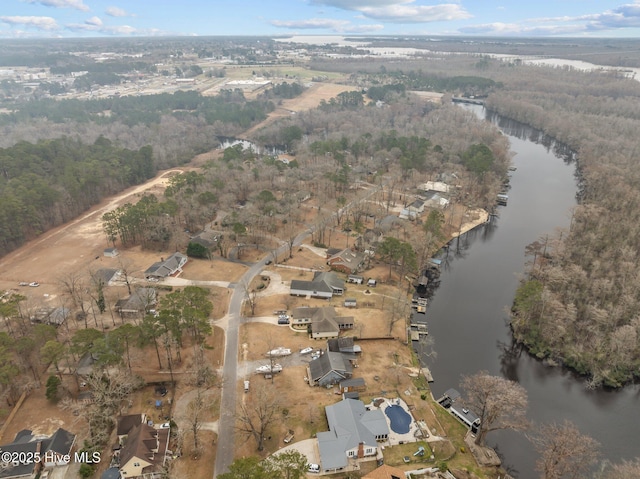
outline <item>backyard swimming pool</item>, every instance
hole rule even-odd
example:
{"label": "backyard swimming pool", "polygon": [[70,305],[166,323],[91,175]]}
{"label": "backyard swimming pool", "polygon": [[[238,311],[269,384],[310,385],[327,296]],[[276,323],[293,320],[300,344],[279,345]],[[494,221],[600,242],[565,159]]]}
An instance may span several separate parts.
{"label": "backyard swimming pool", "polygon": [[395,433],[400,434],[404,434],[410,432],[410,425],[412,421],[411,415],[404,410],[402,406],[398,405],[388,406],[385,410],[385,414],[389,417],[390,421],[390,427]]}

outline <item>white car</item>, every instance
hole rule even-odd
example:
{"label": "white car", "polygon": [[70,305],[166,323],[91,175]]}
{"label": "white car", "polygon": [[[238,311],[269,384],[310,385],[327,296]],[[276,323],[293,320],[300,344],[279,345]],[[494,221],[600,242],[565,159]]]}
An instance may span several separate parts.
{"label": "white car", "polygon": [[37,282],[32,282],[28,284],[30,285],[28,286],[33,287],[38,287],[41,285]]}
{"label": "white car", "polygon": [[312,463],[308,465],[308,471],[314,473],[319,473],[320,471],[320,467],[318,464],[314,464]]}
{"label": "white car", "polygon": [[167,422],[159,425],[159,429],[170,429],[170,424],[171,423]]}
{"label": "white car", "polygon": [[313,350],[313,348],[311,347],[306,347],[300,350],[300,354],[303,355],[311,353]]}

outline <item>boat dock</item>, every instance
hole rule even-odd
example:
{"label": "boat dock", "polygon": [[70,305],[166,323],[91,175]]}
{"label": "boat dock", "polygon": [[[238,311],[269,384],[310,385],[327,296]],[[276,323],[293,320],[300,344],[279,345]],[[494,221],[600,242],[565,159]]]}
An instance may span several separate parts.
{"label": "boat dock", "polygon": [[419,341],[421,337],[428,335],[427,324],[423,323],[415,323],[410,325],[410,337],[412,341]]}
{"label": "boat dock", "polygon": [[434,382],[434,381],[433,377],[429,368],[425,366],[420,369],[421,374],[424,376],[428,383],[430,383]]}

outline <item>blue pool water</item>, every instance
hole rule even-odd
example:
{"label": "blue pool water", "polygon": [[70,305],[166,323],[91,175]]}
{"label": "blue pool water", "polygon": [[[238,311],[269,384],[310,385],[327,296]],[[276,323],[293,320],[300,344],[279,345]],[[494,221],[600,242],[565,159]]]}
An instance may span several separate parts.
{"label": "blue pool water", "polygon": [[397,405],[388,406],[385,410],[385,414],[389,417],[390,421],[390,427],[395,433],[402,434],[409,432],[410,428],[411,421],[411,417],[401,406]]}

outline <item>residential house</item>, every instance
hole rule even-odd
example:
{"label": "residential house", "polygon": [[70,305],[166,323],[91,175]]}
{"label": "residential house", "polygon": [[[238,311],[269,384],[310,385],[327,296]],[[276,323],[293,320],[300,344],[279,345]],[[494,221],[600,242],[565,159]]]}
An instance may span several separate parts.
{"label": "residential house", "polygon": [[328,386],[336,384],[343,380],[351,377],[352,373],[352,367],[348,359],[340,353],[328,351],[316,359],[312,360],[309,364],[309,384],[315,386]]}
{"label": "residential house", "polygon": [[52,468],[56,466],[62,466],[68,464],[67,458],[70,454],[76,439],[76,435],[59,427],[50,437],[42,440],[41,448],[40,449],[41,455],[44,459],[43,464],[45,468]]}
{"label": "residential house", "polygon": [[295,308],[292,312],[292,326],[298,328],[305,325],[309,328],[312,339],[332,338],[337,337],[342,330],[352,329],[354,325],[354,317],[339,317],[333,307],[301,307]]}
{"label": "residential house", "polygon": [[115,310],[123,316],[133,316],[144,315],[152,306],[156,304],[157,299],[156,290],[153,288],[139,288],[127,298],[121,299],[116,302]]}
{"label": "residential house", "polygon": [[357,252],[347,248],[327,258],[326,264],[328,265],[334,270],[349,274],[353,274],[363,269],[365,265],[365,256],[363,253]]}
{"label": "residential house", "polygon": [[223,235],[220,231],[206,230],[208,231],[203,231],[194,236],[190,239],[190,243],[195,243],[205,247],[209,252],[213,251],[218,248],[218,243],[223,239]]}
{"label": "residential house", "polygon": [[129,415],[118,416],[116,420],[117,421],[117,425],[116,429],[117,435],[120,441],[124,440],[124,439],[135,426],[146,423],[146,414],[142,413]]}
{"label": "residential house", "polygon": [[123,274],[122,270],[110,268],[100,268],[94,272],[91,276],[93,282],[97,287],[98,285],[105,286],[111,286],[115,284],[121,280]]}
{"label": "residential house", "polygon": [[383,413],[380,409],[368,410],[362,401],[353,399],[344,399],[338,403],[326,407],[325,410],[330,431],[317,433],[317,437],[322,471],[335,471],[343,469],[348,466],[350,460],[369,458],[375,458],[379,447],[378,442],[387,441],[389,434],[389,429]]}
{"label": "residential house", "polygon": [[118,256],[119,252],[118,251],[115,247],[111,248],[105,248],[103,251],[103,256],[108,257],[114,257]]}
{"label": "residential house", "polygon": [[336,273],[330,272],[316,272],[311,281],[299,280],[292,280],[290,287],[290,294],[294,296],[306,296],[329,299],[334,295],[342,295],[345,289],[344,285],[344,281],[337,277]]}
{"label": "residential house", "polygon": [[47,324],[55,326],[61,326],[67,319],[70,316],[71,312],[68,308],[62,306],[53,309],[46,320]]}
{"label": "residential house", "polygon": [[390,231],[398,225],[401,224],[401,220],[398,216],[394,215],[388,215],[383,218],[377,219],[375,222],[377,232],[378,230],[382,234],[388,233]]}
{"label": "residential house", "polygon": [[327,342],[329,351],[338,352],[346,354],[355,354],[363,352],[359,345],[355,345],[355,338],[351,336],[352,337],[342,337],[329,339]]}
{"label": "residential house", "polygon": [[418,185],[418,189],[425,192],[430,191],[444,193],[449,193],[452,187],[448,184],[440,181],[426,181],[428,182]]}
{"label": "residential house", "polygon": [[424,211],[425,206],[424,201],[420,199],[416,199],[416,200],[407,206],[407,210],[415,217],[417,217],[421,215]]}
{"label": "residential house", "polygon": [[176,276],[182,272],[182,267],[188,262],[188,257],[181,253],[178,252],[174,253],[165,260],[161,258],[161,261],[155,263],[146,270],[144,274],[146,279],[157,279],[157,280],[165,278],[169,276]]}
{"label": "residential house", "polygon": [[67,308],[62,306],[57,308],[43,307],[36,309],[30,317],[30,321],[37,323],[43,323],[58,326],[62,325],[70,315],[71,311]]}
{"label": "residential house", "polygon": [[[65,456],[69,455],[75,443],[75,435],[59,427],[54,434],[48,437],[37,436],[30,430],[20,430],[12,443],[1,445],[0,450],[13,456],[22,454],[26,457],[33,457],[37,451],[43,457],[42,466],[46,468],[52,468],[58,465],[64,465],[68,463]],[[0,479],[27,478],[35,477],[41,465],[38,461],[24,461],[4,462],[0,461]]]}
{"label": "residential house", "polygon": [[437,193],[434,193],[428,197],[425,201],[425,206],[435,209],[444,209],[449,205],[450,201],[446,198]]}
{"label": "residential house", "polygon": [[363,475],[363,479],[406,479],[406,475],[404,471],[400,469],[384,464],[383,465],[375,469],[369,473],[364,476]]}
{"label": "residential house", "polygon": [[142,477],[153,472],[160,472],[165,463],[168,447],[170,429],[156,429],[146,424],[137,424],[129,433],[119,453],[119,466],[121,477],[123,479]]}

